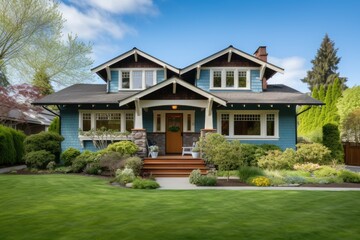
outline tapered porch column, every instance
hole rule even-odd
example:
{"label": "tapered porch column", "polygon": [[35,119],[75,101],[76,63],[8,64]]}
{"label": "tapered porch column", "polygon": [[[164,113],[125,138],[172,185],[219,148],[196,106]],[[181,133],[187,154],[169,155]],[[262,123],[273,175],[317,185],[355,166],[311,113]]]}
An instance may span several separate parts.
{"label": "tapered porch column", "polygon": [[213,129],[213,116],[212,112],[213,98],[210,98],[208,101],[208,102],[205,112],[205,129]]}
{"label": "tapered porch column", "polygon": [[143,122],[142,109],[140,101],[137,97],[135,100],[135,121],[134,128],[137,129],[143,129]]}

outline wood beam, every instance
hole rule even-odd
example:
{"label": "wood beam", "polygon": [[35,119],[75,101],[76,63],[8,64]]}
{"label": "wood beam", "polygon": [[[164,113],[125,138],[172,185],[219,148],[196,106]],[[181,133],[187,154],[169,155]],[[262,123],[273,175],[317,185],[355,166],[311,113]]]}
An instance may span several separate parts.
{"label": "wood beam", "polygon": [[108,66],[106,66],[107,80],[110,81],[111,81],[111,74],[110,67]]}
{"label": "wood beam", "polygon": [[139,101],[140,101],[137,97],[134,102],[135,102],[135,107],[137,116],[140,116],[140,110],[141,112],[140,103]]}
{"label": "wood beam", "polygon": [[167,68],[168,67],[164,66],[164,80],[168,79],[167,78]]}
{"label": "wood beam", "polygon": [[228,62],[231,62],[232,53],[231,49],[228,53]]}
{"label": "wood beam", "polygon": [[209,116],[212,115],[213,100],[213,98],[211,98],[209,99],[208,108],[208,114]]}
{"label": "wood beam", "polygon": [[199,65],[197,66],[196,75],[196,76],[197,81],[200,77],[200,74],[201,66]]}
{"label": "wood beam", "polygon": [[134,56],[135,62],[138,62],[138,55],[136,49],[134,52]]}
{"label": "wood beam", "polygon": [[176,94],[176,81],[173,81],[173,94]]}
{"label": "wood beam", "polygon": [[260,80],[263,80],[264,74],[265,74],[266,64],[265,64],[261,66],[260,73]]}

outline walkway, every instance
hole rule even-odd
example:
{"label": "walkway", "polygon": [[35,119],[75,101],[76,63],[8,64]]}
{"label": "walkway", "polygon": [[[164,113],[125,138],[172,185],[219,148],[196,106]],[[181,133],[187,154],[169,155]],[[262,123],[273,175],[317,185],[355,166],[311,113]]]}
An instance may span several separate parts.
{"label": "walkway", "polygon": [[160,184],[160,190],[206,190],[210,189],[223,190],[285,190],[304,191],[302,190],[311,191],[360,191],[360,188],[341,188],[319,187],[255,187],[251,186],[233,187],[199,187],[195,185],[189,183],[189,178],[185,177],[160,177],[155,180]]}
{"label": "walkway", "polygon": [[20,165],[18,166],[13,166],[4,168],[0,168],[0,174],[5,173],[7,173],[13,171],[24,169],[26,168],[26,165]]}

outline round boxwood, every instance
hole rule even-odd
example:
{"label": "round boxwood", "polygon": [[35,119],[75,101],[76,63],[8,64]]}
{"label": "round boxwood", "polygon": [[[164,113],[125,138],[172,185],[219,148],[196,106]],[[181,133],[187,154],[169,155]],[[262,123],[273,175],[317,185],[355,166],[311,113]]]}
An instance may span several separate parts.
{"label": "round boxwood", "polygon": [[50,162],[55,160],[55,155],[45,150],[41,150],[37,151],[34,151],[30,152],[25,155],[25,161],[27,166],[31,168],[45,169],[46,167],[49,163]]}
{"label": "round boxwood", "polygon": [[66,167],[67,166],[71,166],[76,157],[80,155],[82,153],[79,150],[71,147],[67,149],[61,154],[60,159]]}

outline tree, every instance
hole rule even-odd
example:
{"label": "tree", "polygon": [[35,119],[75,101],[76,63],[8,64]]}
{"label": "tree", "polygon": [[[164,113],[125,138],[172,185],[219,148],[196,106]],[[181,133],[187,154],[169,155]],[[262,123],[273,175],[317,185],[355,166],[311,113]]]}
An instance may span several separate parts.
{"label": "tree", "polygon": [[357,108],[355,109],[347,115],[342,123],[343,134],[341,135],[349,142],[353,142],[360,143],[360,108]]}
{"label": "tree", "polygon": [[336,105],[338,109],[338,113],[340,118],[340,124],[342,125],[344,121],[351,112],[355,109],[360,107],[360,86],[357,86],[350,88],[343,91],[342,96],[338,101]]}
{"label": "tree", "polygon": [[323,134],[323,145],[327,147],[331,152],[330,154],[332,158],[337,160],[338,161],[343,161],[343,149],[340,138],[340,134],[339,130],[338,125],[330,123],[326,123],[322,128]]}
{"label": "tree", "polygon": [[307,76],[301,81],[308,84],[310,90],[312,91],[314,87],[320,87],[322,84],[326,88],[335,81],[336,78],[339,78],[343,88],[346,88],[345,81],[346,83],[347,79],[342,77],[339,77],[339,73],[337,72],[339,63],[341,58],[337,57],[337,53],[338,49],[335,49],[335,43],[331,40],[327,34],[326,34],[322,42],[320,47],[317,51],[315,58],[311,62],[313,65],[312,70],[307,72]]}
{"label": "tree", "polygon": [[30,103],[37,99],[41,96],[39,89],[27,84],[22,84],[20,85],[12,85],[5,87],[0,87],[0,123],[8,121],[9,113],[12,111],[17,111],[18,116],[17,119],[18,122],[25,122],[26,118],[25,112],[27,112],[31,110],[39,113],[42,109],[39,107],[32,106]]}
{"label": "tree", "polygon": [[47,31],[54,28],[54,26],[60,22],[62,25],[62,17],[58,9],[58,4],[52,1],[44,0],[0,0],[0,64],[0,68],[10,60],[20,56],[20,52],[32,39],[36,34]]}
{"label": "tree", "polygon": [[69,35],[66,40],[62,40],[61,31],[60,31],[43,34],[41,34],[34,39],[34,41],[23,49],[23,57],[14,60],[11,64],[20,74],[25,79],[34,75],[33,84],[41,88],[44,95],[47,95],[53,92],[53,85],[60,86],[67,86],[75,82],[83,82],[91,79],[92,77],[89,67],[92,65],[93,61],[89,56],[92,51],[92,46],[79,41],[77,37]]}

